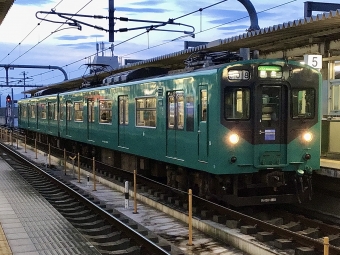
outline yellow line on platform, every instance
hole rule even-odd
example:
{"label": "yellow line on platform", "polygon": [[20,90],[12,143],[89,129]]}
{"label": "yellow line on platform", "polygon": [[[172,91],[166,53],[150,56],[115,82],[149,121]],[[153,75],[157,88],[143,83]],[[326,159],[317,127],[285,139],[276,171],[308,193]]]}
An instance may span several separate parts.
{"label": "yellow line on platform", "polygon": [[11,255],[13,254],[9,245],[6,237],[1,225],[1,222],[0,224],[0,255]]}

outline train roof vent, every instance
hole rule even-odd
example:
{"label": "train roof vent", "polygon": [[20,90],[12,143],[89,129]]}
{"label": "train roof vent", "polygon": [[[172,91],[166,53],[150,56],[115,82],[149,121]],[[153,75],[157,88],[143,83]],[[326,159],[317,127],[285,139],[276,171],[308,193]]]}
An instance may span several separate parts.
{"label": "train roof vent", "polygon": [[143,79],[151,77],[156,76],[167,74],[168,70],[168,69],[157,67],[143,67],[145,68],[141,68],[124,72],[115,74],[108,77],[103,80],[103,85],[107,85],[110,78],[113,82],[109,84],[113,84],[135,80]]}
{"label": "train roof vent", "polygon": [[193,68],[202,67],[206,67],[210,66],[215,65],[232,62],[242,60],[242,58],[238,53],[234,52],[224,51],[216,52],[198,51],[200,52],[195,52],[188,57],[184,62],[187,68],[190,67],[195,67]]}
{"label": "train roof vent", "polygon": [[56,88],[50,88],[42,90],[41,90],[35,93],[34,92],[34,97],[36,97],[41,96],[54,94],[63,92],[67,90],[68,89]]}

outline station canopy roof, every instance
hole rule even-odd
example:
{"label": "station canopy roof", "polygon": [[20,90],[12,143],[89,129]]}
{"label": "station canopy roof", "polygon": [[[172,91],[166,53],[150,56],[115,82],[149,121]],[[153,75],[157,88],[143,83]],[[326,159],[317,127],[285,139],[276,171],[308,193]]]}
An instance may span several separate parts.
{"label": "station canopy roof", "polygon": [[13,5],[14,1],[15,0],[0,0],[0,25],[1,25],[11,6]]}
{"label": "station canopy roof", "polygon": [[[250,48],[250,50],[258,50],[262,58],[268,56],[273,53],[278,52],[289,51],[298,48],[305,48],[305,52],[308,52],[308,47],[315,44],[330,41],[335,41],[340,39],[340,10],[337,10],[297,20],[291,21],[254,31],[247,32],[243,34],[229,38],[216,40],[200,46],[157,57],[120,67],[108,73],[99,73],[96,77],[99,81],[112,74],[134,69],[151,66],[162,67],[173,69],[179,69],[184,68],[184,61],[193,53],[199,51],[206,51],[210,52],[223,51],[239,51],[240,48]],[[83,81],[82,77],[47,86],[51,88],[59,87],[63,89],[74,89],[79,87]],[[29,90],[25,92],[32,95],[42,89],[46,89],[46,87]],[[91,80],[91,75],[84,78]],[[302,56],[296,56],[302,58]]]}

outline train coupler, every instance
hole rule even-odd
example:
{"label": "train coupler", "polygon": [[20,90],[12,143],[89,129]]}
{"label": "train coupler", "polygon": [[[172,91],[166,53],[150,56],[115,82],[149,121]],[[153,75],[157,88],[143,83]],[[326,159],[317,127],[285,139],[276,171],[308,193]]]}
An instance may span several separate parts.
{"label": "train coupler", "polygon": [[[301,199],[300,195],[304,195],[305,191],[308,190],[308,197],[310,201],[312,198],[313,189],[312,188],[312,173],[311,169],[307,168],[305,170],[299,169],[296,172],[295,179],[294,177],[294,182],[296,193],[297,194],[298,202],[301,203]],[[308,185],[304,186],[304,184],[305,183]]]}

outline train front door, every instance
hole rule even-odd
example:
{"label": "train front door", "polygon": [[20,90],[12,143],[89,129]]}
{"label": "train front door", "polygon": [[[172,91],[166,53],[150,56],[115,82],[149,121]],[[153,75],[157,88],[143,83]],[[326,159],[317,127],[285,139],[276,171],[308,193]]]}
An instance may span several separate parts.
{"label": "train front door", "polygon": [[178,142],[178,136],[180,131],[181,133],[184,129],[184,95],[183,91],[168,91],[167,94],[167,124],[166,147],[166,154],[168,157],[179,158],[181,157],[178,152],[178,146],[181,146]]}
{"label": "train front door", "polygon": [[118,96],[119,107],[118,108],[119,113],[118,134],[118,146],[127,148],[126,137],[126,130],[129,123],[128,116],[128,95]]}
{"label": "train front door", "polygon": [[94,123],[94,116],[95,110],[94,100],[92,99],[88,99],[87,102],[87,114],[88,118],[87,125],[87,139],[92,141],[93,139],[94,134],[95,130]]}
{"label": "train front door", "polygon": [[287,131],[287,88],[283,85],[261,85],[257,87],[256,104],[256,117],[254,133],[255,140],[254,165],[263,168],[287,164],[287,147],[286,143]]}
{"label": "train front door", "polygon": [[198,127],[198,160],[201,162],[207,162],[208,158],[208,134],[207,130],[208,114],[208,91],[206,86],[200,86],[199,89],[199,102],[198,100],[199,105],[198,109],[199,113],[198,118],[199,118]]}

